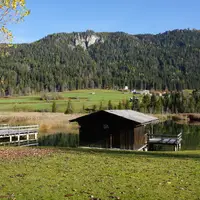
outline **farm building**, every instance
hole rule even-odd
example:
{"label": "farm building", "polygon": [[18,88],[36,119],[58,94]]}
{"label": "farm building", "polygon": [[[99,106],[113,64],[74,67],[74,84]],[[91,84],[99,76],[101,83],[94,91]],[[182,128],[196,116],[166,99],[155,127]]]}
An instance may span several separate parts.
{"label": "farm building", "polygon": [[149,124],[157,123],[159,119],[142,113],[131,110],[106,110],[104,111],[100,111],[84,116],[71,120],[69,122],[77,122],[80,126],[79,132],[80,134],[80,146],[85,146],[105,148],[116,148],[137,150],[141,149],[147,142],[147,138],[145,130],[145,126]]}

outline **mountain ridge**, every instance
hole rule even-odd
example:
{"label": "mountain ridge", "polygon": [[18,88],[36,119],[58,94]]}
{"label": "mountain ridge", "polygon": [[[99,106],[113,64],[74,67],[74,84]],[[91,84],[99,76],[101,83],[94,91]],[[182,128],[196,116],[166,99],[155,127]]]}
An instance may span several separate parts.
{"label": "mountain ridge", "polygon": [[76,89],[95,88],[111,88],[115,89],[122,88],[126,85],[131,89],[161,89],[180,90],[185,88],[196,89],[200,88],[200,77],[198,77],[200,70],[200,32],[196,30],[182,29],[184,30],[173,30],[158,34],[140,34],[134,35],[122,32],[105,32],[97,33],[93,31],[66,33],[58,33],[52,34],[32,43],[26,44],[20,44],[15,48],[9,48],[10,57],[0,57],[0,79],[3,84],[0,85],[2,95],[12,95],[13,93],[22,94],[31,92],[48,91],[59,91]]}

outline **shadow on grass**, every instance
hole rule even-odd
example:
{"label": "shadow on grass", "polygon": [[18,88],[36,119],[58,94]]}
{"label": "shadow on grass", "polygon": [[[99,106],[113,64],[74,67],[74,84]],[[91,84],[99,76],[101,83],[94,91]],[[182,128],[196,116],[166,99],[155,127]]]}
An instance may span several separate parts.
{"label": "shadow on grass", "polygon": [[[68,148],[68,150],[71,150],[75,152],[79,152],[91,154],[94,153],[111,155],[116,156],[135,156],[133,155],[142,156],[146,156],[158,158],[165,158],[188,159],[194,159],[198,161],[200,161],[200,151],[194,152],[196,151],[188,151],[170,152],[160,152],[156,151],[152,152],[152,151],[147,152],[139,151],[119,150],[111,149],[113,150],[105,149],[86,148]],[[63,148],[62,150],[64,150]]]}

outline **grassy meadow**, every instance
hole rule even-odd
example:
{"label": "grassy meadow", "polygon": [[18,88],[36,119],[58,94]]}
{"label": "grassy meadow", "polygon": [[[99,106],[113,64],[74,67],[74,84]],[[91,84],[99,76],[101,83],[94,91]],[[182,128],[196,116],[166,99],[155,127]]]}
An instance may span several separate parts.
{"label": "grassy meadow", "polygon": [[169,200],[167,199],[195,200],[199,199],[200,193],[199,187],[200,183],[200,151],[176,152],[139,152],[98,150],[82,149],[74,149],[22,148],[0,148],[0,171],[4,173],[0,173],[0,198],[4,199],[29,200],[52,200],[57,199],[62,200],[66,199],[77,200],[101,200],[118,199],[131,200],[136,199],[151,200]]}
{"label": "grassy meadow", "polygon": [[[133,95],[129,92],[124,92],[113,90],[101,90],[96,89],[94,90],[81,90],[71,91],[59,93],[59,94],[62,98],[58,100],[56,100],[57,112],[64,112],[66,109],[68,100],[71,100],[74,111],[74,112],[78,113],[82,111],[83,107],[88,108],[92,108],[95,104],[99,109],[100,103],[101,101],[104,108],[106,108],[108,104],[108,101],[111,100],[113,105],[117,105],[119,102],[130,98]],[[0,98],[0,112],[10,111],[17,112],[15,111],[34,112],[42,112],[44,111],[51,112],[52,108],[52,104],[53,100],[40,100],[41,94],[37,94],[39,95],[27,96],[22,96],[12,97]]]}

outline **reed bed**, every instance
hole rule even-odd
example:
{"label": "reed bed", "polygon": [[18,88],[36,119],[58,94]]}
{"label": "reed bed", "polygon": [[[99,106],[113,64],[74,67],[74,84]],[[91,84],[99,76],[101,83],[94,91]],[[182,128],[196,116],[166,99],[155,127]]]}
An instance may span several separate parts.
{"label": "reed bed", "polygon": [[39,132],[40,134],[44,134],[65,133],[78,133],[78,125],[69,123],[69,120],[81,116],[80,114],[74,114],[66,115],[62,113],[47,113],[27,112],[0,112],[0,124],[19,125],[29,125],[38,124],[40,127]]}

